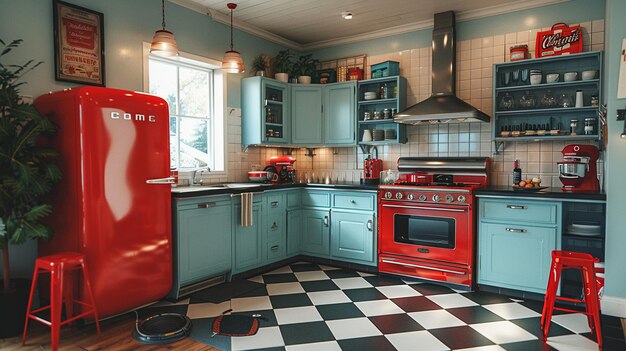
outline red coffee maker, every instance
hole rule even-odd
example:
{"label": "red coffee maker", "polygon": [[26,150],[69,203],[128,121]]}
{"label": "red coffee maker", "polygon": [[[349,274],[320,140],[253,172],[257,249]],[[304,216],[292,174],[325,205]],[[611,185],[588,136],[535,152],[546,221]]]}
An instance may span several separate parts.
{"label": "red coffee maker", "polygon": [[296,159],[290,156],[286,155],[284,156],[274,156],[270,158],[270,167],[273,167],[277,170],[274,172],[278,174],[278,183],[296,183],[296,172],[293,165],[296,161]]}
{"label": "red coffee maker", "polygon": [[597,176],[597,161],[599,157],[599,151],[597,147],[592,145],[568,145],[562,151],[563,157],[563,161],[557,163],[559,171],[559,178],[563,184],[562,191],[600,191],[599,182]]}
{"label": "red coffee maker", "polygon": [[[383,160],[376,158],[372,158],[372,155],[368,155],[368,157],[364,160],[363,177],[362,184],[373,184],[375,185],[380,183],[380,173],[383,169]],[[376,156],[378,156],[377,149],[373,148],[376,152]]]}

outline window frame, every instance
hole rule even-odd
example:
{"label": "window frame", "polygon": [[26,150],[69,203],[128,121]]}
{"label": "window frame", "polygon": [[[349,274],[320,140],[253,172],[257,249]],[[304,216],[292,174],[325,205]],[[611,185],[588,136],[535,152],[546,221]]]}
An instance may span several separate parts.
{"label": "window frame", "polygon": [[[208,131],[216,143],[222,144],[222,155],[219,155],[219,150],[214,150],[214,165],[222,170],[217,170],[211,169],[210,175],[215,176],[227,176],[228,152],[227,135],[228,135],[225,109],[227,98],[226,94],[227,90],[225,75],[221,69],[221,62],[213,59],[181,51],[177,57],[165,58],[150,54],[150,43],[143,42],[143,91],[149,94],[149,60],[152,58],[159,61],[167,63],[176,62],[182,66],[186,66],[192,68],[200,66],[211,70],[212,72],[210,76],[212,91],[211,97],[212,117],[204,120],[210,120],[210,126]],[[189,171],[194,168],[179,168],[178,171]],[[180,115],[179,117],[185,117],[203,119],[198,117]],[[177,90],[179,93],[179,88],[177,85]],[[222,133],[218,133],[221,128]]]}

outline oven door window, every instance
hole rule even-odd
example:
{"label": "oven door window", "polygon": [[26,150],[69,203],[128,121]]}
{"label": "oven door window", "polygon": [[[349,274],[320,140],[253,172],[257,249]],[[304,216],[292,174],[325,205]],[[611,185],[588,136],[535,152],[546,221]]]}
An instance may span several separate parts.
{"label": "oven door window", "polygon": [[394,218],[394,237],[396,242],[410,244],[434,247],[447,248],[451,249],[455,247],[455,220],[452,218],[444,218],[404,215],[397,214]]}

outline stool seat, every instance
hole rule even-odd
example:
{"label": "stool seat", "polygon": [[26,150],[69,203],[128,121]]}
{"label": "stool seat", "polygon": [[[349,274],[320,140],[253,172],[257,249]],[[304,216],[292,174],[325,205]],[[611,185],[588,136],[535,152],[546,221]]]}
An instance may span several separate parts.
{"label": "stool seat", "polygon": [[[545,295],[540,327],[544,342],[548,337],[551,320],[554,310],[576,313],[581,313],[587,315],[589,327],[596,336],[599,349],[602,349],[602,341],[600,323],[600,300],[598,290],[598,282],[594,265],[600,260],[587,253],[558,250],[552,252],[552,260],[549,277]],[[557,296],[561,273],[565,269],[578,269],[581,273],[582,277],[583,299],[577,299]],[[555,306],[556,301],[563,301],[579,303],[585,303],[585,311],[579,311]]]}
{"label": "stool seat", "polygon": [[[73,252],[65,252],[37,258],[35,262],[35,267],[27,309],[22,341],[23,346],[26,339],[29,320],[34,320],[51,327],[51,351],[58,350],[60,327],[80,318],[90,315],[94,316],[98,335],[100,335],[100,329],[97,311],[91,287],[85,255]],[[34,293],[36,289],[39,273],[50,273],[50,305],[31,310]],[[86,302],[74,299],[73,293],[74,287],[71,272],[77,270],[81,270],[85,289],[90,301]],[[50,320],[44,319],[36,314],[46,310],[50,310]],[[77,315],[73,314],[73,304],[81,305],[83,312]],[[65,303],[67,320],[61,321],[62,304]]]}

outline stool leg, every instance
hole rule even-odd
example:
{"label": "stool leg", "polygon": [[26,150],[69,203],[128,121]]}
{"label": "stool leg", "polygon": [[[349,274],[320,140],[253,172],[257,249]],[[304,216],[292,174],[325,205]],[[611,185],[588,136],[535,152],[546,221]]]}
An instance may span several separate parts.
{"label": "stool leg", "polygon": [[585,291],[585,297],[586,309],[590,328],[596,337],[599,348],[601,349],[602,345],[602,341],[600,321],[600,312],[599,299],[597,293],[597,288],[595,282],[595,273],[592,267],[583,267],[582,271],[583,275],[583,284]]}
{"label": "stool leg", "polygon": [[60,334],[61,313],[62,305],[63,277],[63,264],[60,264],[52,268],[51,277],[51,306],[50,310],[51,312],[51,351],[57,351],[58,349]]}
{"label": "stool leg", "polygon": [[74,299],[74,281],[73,270],[69,270],[63,273],[66,275],[64,276],[63,297],[65,308],[66,315],[66,319],[69,319],[73,317]]}
{"label": "stool leg", "polygon": [[552,268],[544,301],[544,306],[542,314],[542,321],[541,326],[543,337],[543,341],[546,341],[549,334],[549,330],[554,309],[554,305],[556,300],[556,294],[558,287],[560,279],[561,271],[561,263],[555,262]]}
{"label": "stool leg", "polygon": [[91,285],[88,271],[87,266],[84,261],[81,264],[85,286],[87,290],[92,307],[98,336],[100,336],[101,332],[99,322],[98,311],[97,313],[96,302],[93,293]]}
{"label": "stool leg", "polygon": [[28,303],[27,305],[26,316],[23,333],[22,342],[22,347],[23,345],[24,347],[27,334],[27,328],[28,328],[30,312],[32,307],[32,301],[37,282],[38,274],[38,269],[37,263],[34,270],[34,271]]}

